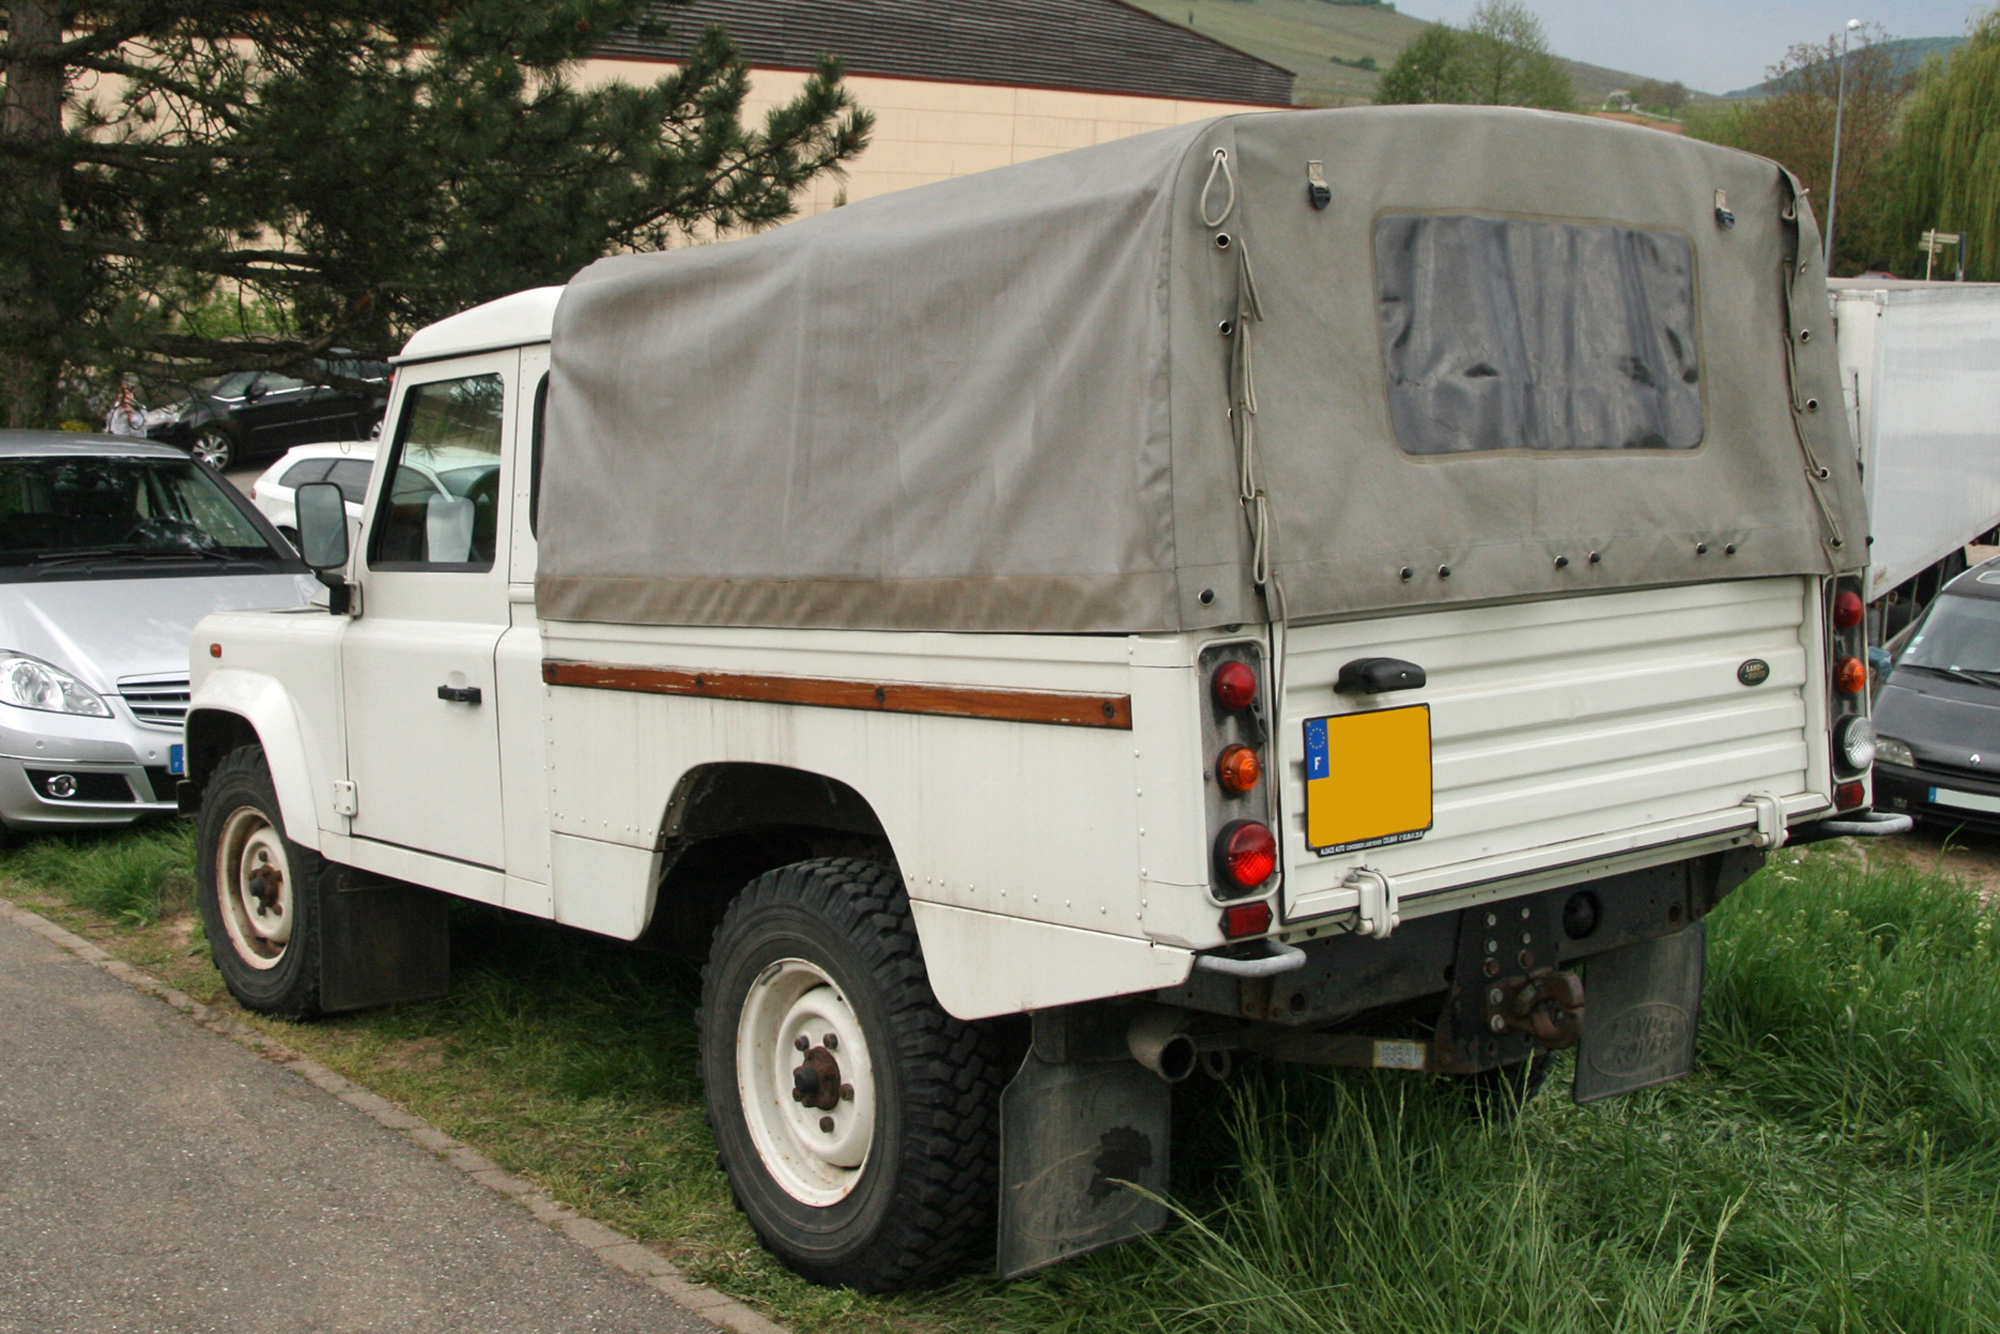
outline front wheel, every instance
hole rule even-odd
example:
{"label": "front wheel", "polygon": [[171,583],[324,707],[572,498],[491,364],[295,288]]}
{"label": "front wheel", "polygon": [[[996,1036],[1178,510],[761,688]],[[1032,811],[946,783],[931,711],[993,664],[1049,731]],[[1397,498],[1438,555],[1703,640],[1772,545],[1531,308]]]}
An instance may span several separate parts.
{"label": "front wheel", "polygon": [[765,1244],[787,1266],[814,1282],[874,1292],[903,1287],[943,1273],[989,1236],[994,1214],[1000,1071],[978,1030],[945,1014],[931,992],[903,887],[892,868],[855,859],[825,859],[780,868],[753,881],[732,904],[716,933],[703,978],[701,1060],[710,1120],[738,1202]]}
{"label": "front wheel", "polygon": [[326,865],[319,855],[285,836],[275,789],[260,746],[235,749],[216,766],[205,789],[198,824],[197,873],[199,908],[214,960],[231,994],[247,1009],[294,1019],[319,1012],[319,887]]}

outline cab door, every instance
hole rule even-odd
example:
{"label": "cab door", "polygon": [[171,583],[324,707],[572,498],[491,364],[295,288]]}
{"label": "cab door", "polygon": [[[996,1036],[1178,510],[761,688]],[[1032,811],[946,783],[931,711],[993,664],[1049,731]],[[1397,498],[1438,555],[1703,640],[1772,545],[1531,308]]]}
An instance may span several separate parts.
{"label": "cab door", "polygon": [[512,488],[507,443],[516,432],[518,350],[404,367],[405,383],[380,469],[363,558],[361,615],[346,629],[342,651],[350,769],[356,808],[350,824],[352,835],[497,869],[505,865],[494,652],[509,619],[506,550]]}

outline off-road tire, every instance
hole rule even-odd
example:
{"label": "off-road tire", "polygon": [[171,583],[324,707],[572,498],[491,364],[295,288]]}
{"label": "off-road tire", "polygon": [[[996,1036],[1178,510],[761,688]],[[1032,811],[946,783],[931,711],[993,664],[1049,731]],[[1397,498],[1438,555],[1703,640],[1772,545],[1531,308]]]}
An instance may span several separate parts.
{"label": "off-road tire", "polygon": [[[319,891],[328,865],[319,854],[285,837],[281,811],[261,746],[249,745],[230,751],[213,770],[206,785],[197,825],[197,900],[214,961],[232,995],[246,1009],[288,1018],[305,1018],[319,1013],[320,939]],[[234,877],[241,873],[241,857],[228,855],[221,846],[226,837],[240,847],[246,829],[284,859],[282,873],[289,881],[290,934],[275,958],[265,957],[260,967],[237,938],[243,934],[242,918],[232,934],[226,896],[234,892]]]}
{"label": "off-road tire", "polygon": [[[730,905],[715,933],[703,976],[700,1056],[709,1118],[734,1195],[762,1241],[786,1266],[813,1282],[868,1291],[894,1290],[939,1277],[991,1240],[996,1204],[998,1110],[1004,1076],[983,1032],[946,1014],[931,990],[903,885],[893,868],[858,858],[826,858],[784,866],[751,882]],[[871,1146],[849,1195],[826,1207],[809,1204],[787,1190],[764,1162],[747,1123],[737,1068],[738,1034],[752,985],[764,985],[781,960],[804,960],[823,972],[856,1017],[868,1045],[876,1108]]]}

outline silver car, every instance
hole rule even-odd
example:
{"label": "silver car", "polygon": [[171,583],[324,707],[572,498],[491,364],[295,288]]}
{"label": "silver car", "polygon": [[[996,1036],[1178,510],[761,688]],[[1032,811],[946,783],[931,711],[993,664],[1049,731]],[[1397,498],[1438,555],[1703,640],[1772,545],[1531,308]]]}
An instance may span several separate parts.
{"label": "silver car", "polygon": [[173,813],[188,692],[188,642],[195,623],[214,610],[300,605],[318,585],[273,529],[234,488],[172,447],[127,439],[51,432],[0,431],[0,823],[15,831],[130,823],[144,816]]}

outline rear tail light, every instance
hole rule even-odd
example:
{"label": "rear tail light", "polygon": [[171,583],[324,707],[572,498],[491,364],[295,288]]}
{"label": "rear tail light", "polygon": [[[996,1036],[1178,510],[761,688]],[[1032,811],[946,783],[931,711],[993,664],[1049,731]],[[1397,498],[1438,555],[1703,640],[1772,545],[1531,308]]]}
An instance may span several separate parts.
{"label": "rear tail light", "polygon": [[1865,607],[1860,595],[1851,589],[1842,589],[1836,593],[1832,609],[1832,621],[1835,629],[1843,631],[1852,629],[1860,625],[1864,617]]}
{"label": "rear tail light", "polygon": [[1256,670],[1241,661],[1227,661],[1218,667],[1212,679],[1212,687],[1216,703],[1224,709],[1232,712],[1248,708],[1256,699],[1258,682]]}
{"label": "rear tail light", "polygon": [[1835,806],[1838,811],[1848,811],[1866,805],[1867,798],[1865,786],[1857,781],[1839,783],[1835,789]]}
{"label": "rear tail light", "polygon": [[1269,902],[1261,901],[1237,905],[1225,909],[1222,918],[1222,927],[1225,937],[1235,939],[1263,934],[1269,931],[1274,917]]}
{"label": "rear tail light", "polygon": [[1225,825],[1218,836],[1216,844],[1216,863],[1228,886],[1246,890],[1261,886],[1276,869],[1277,849],[1272,831],[1263,823],[1250,820],[1237,820]]}
{"label": "rear tail light", "polygon": [[1866,690],[1868,679],[1865,665],[1859,657],[1843,657],[1836,662],[1834,683],[1838,692],[1844,695],[1857,695]]}
{"label": "rear tail light", "polygon": [[1247,793],[1256,786],[1261,776],[1261,764],[1255,751],[1246,745],[1232,744],[1224,749],[1217,762],[1217,779],[1224,789],[1233,793]]}

